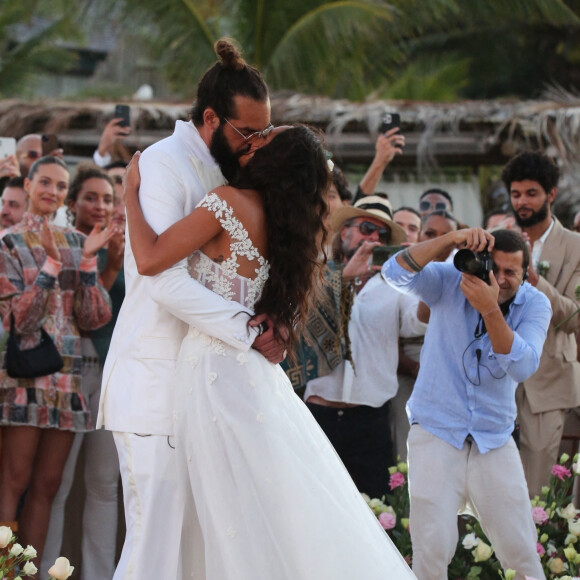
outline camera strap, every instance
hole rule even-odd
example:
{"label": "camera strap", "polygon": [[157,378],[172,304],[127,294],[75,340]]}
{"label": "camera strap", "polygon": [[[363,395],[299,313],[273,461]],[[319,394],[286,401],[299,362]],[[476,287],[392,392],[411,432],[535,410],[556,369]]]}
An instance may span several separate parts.
{"label": "camera strap", "polygon": [[[474,333],[474,338],[481,338],[487,331],[482,315],[479,313],[478,321]],[[505,318],[509,312],[510,305],[512,304],[515,298],[515,295],[503,303],[499,305],[502,314]]]}

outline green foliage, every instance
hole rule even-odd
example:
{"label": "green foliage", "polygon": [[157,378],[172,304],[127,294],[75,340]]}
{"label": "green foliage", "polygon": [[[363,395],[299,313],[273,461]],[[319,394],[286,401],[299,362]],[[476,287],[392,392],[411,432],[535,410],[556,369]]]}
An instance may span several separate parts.
{"label": "green foliage", "polygon": [[[72,6],[58,0],[51,2],[44,0],[20,0],[16,2],[0,1],[0,95],[7,96],[21,93],[27,82],[40,72],[62,72],[73,64],[75,58],[72,53],[56,44],[57,40],[80,38],[75,21],[76,11]],[[75,5],[79,8],[82,3],[80,2]]]}
{"label": "green foliage", "polygon": [[430,57],[418,59],[409,63],[403,69],[400,76],[383,90],[378,90],[375,95],[380,98],[440,101],[453,101],[467,84],[470,61],[466,59],[454,58],[450,56],[443,59],[437,59]]}
{"label": "green foliage", "polygon": [[[285,89],[357,100],[380,97],[450,101],[458,97],[483,98],[509,94],[534,97],[550,81],[566,88],[580,85],[580,50],[576,39],[579,24],[580,0],[349,0],[77,0],[71,3],[64,0],[0,0],[0,96],[22,91],[25,83],[39,71],[63,71],[71,66],[72,52],[59,47],[58,41],[80,39],[81,29],[118,26],[120,34],[139,38],[145,55],[162,72],[176,93],[191,99],[200,76],[215,61],[214,42],[225,35],[237,40],[247,61],[261,68],[272,90]],[[15,27],[37,22],[41,19],[48,23],[23,42],[15,43]]]}
{"label": "green foliage", "polygon": [[80,101],[88,99],[97,99],[105,101],[121,101],[131,97],[131,92],[126,85],[118,83],[99,82],[90,84],[75,93],[63,95],[64,98],[76,101]]}
{"label": "green foliage", "polygon": [[[562,61],[578,59],[577,43],[572,41],[580,21],[574,11],[577,0],[571,0],[572,10],[561,0],[393,0],[189,0],[125,0],[128,19],[146,35],[148,48],[175,88],[190,97],[199,77],[215,60],[212,44],[222,36],[233,37],[244,48],[246,60],[260,68],[272,89],[289,89],[357,100],[379,96],[441,100],[448,100],[479,91],[487,82],[498,92],[517,93],[517,83],[509,83],[510,76],[525,59],[525,53],[520,59],[513,45],[524,34],[524,49],[536,47],[536,31],[548,28],[565,34],[553,49]],[[521,90],[533,91],[537,85],[523,84]],[[546,56],[546,51],[538,49],[537,56]],[[537,82],[538,75],[532,75],[533,82]]]}

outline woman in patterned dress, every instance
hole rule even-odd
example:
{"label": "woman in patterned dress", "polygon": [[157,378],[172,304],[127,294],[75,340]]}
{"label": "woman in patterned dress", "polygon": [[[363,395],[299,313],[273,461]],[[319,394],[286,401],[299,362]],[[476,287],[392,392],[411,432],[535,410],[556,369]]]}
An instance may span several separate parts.
{"label": "woman in patterned dress", "polygon": [[[195,570],[184,570],[184,575],[209,580],[403,580],[415,577],[360,495],[346,469],[306,406],[295,394],[285,372],[256,351],[242,352],[192,326],[182,343],[176,367],[175,444],[181,479],[193,495],[204,543],[193,540],[185,549],[193,557]],[[301,126],[274,130],[230,185],[210,191],[191,214],[158,235],[149,227],[140,210],[137,192],[138,175],[135,162],[128,173],[126,195],[131,244],[140,273],[152,275],[187,257],[191,276],[226,300],[234,300],[257,313],[268,313],[278,324],[279,337],[287,328],[289,348],[303,324],[315,275],[320,268],[319,251],[324,242],[323,227],[328,170],[322,146],[312,131]]]}
{"label": "woman in patterned dress", "polygon": [[55,374],[29,379],[9,378],[4,369],[0,373],[0,425],[2,429],[2,441],[0,475],[0,521],[16,521],[19,504],[25,491],[18,522],[20,539],[35,546],[40,558],[45,540],[52,500],[59,487],[62,473],[75,433],[89,430],[92,426],[90,413],[81,391],[81,368],[82,360],[80,330],[91,330],[104,325],[111,317],[110,300],[106,290],[98,283],[96,253],[113,233],[115,229],[96,227],[88,237],[72,229],[55,226],[51,221],[57,209],[63,204],[69,186],[69,172],[63,161],[54,157],[44,157],[34,163],[24,184],[29,200],[28,210],[21,222],[5,231],[0,242],[0,307],[5,329],[9,328],[12,314],[21,349],[31,348],[39,342],[39,328],[44,327],[55,343],[64,361],[64,367]]}

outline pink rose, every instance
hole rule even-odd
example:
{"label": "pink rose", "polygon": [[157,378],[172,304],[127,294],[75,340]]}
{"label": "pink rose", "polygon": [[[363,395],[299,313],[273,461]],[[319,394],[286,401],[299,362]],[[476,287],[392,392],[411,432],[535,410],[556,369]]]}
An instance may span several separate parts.
{"label": "pink rose", "polygon": [[403,474],[399,472],[396,472],[390,476],[389,485],[390,489],[393,490],[398,487],[403,486],[405,483],[405,478]]}
{"label": "pink rose", "polygon": [[559,464],[555,464],[552,468],[552,475],[553,475],[564,482],[564,479],[571,476],[571,472],[569,469],[564,466]]}
{"label": "pink rose", "polygon": [[379,522],[385,530],[389,530],[394,528],[396,524],[396,515],[392,514],[389,512],[382,512],[378,518]]}
{"label": "pink rose", "polygon": [[536,545],[536,550],[538,555],[540,556],[544,555],[546,551],[544,547],[541,543],[538,542]]}
{"label": "pink rose", "polygon": [[543,525],[549,519],[547,514],[545,510],[541,507],[532,507],[532,514],[533,520],[536,525]]}

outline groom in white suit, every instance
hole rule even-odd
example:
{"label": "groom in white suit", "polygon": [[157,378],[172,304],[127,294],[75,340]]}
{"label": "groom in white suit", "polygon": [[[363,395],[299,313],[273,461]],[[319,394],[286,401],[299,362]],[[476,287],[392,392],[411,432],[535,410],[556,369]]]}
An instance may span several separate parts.
{"label": "groom in white suit", "polygon": [[[188,501],[178,483],[173,439],[174,379],[175,364],[181,343],[190,325],[235,347],[247,351],[253,346],[274,363],[282,359],[283,346],[274,341],[269,329],[258,337],[258,328],[247,329],[247,317],[238,315],[241,309],[238,303],[227,301],[205,288],[188,275],[186,259],[153,278],[139,275],[127,235],[125,259],[126,296],[118,318],[104,370],[102,392],[97,426],[113,431],[120,461],[127,529],[124,548],[113,580],[179,580],[193,576],[189,565],[182,566],[181,549],[182,528],[190,526],[195,519],[187,511]],[[146,218],[156,232],[160,233],[192,211],[206,193],[225,182],[237,168],[239,155],[261,144],[266,129],[270,128],[270,105],[267,88],[259,72],[245,64],[232,44],[220,40],[215,48],[221,60],[208,70],[200,82],[190,122],[177,121],[173,135],[148,148],[138,161],[141,174],[140,200]],[[190,544],[183,550],[191,555],[193,550]],[[203,568],[203,562],[196,562],[197,569]]]}

